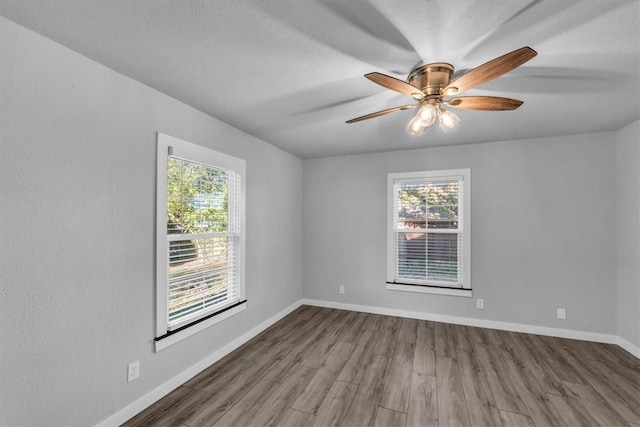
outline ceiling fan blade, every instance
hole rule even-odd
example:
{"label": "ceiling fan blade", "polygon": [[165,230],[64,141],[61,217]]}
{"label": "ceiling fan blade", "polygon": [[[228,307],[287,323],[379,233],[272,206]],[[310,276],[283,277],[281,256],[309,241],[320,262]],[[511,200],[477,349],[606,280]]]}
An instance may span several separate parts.
{"label": "ceiling fan blade", "polygon": [[411,105],[405,105],[391,108],[379,111],[362,116],[346,121],[346,123],[352,123],[373,118],[381,116],[398,111],[415,108],[417,107],[416,103]]}
{"label": "ceiling fan blade", "polygon": [[383,74],[376,72],[365,74],[366,78],[388,89],[410,96],[412,96],[417,99],[424,97],[424,93],[418,88],[413,86],[408,83],[393,77]]}
{"label": "ceiling fan blade", "polygon": [[453,80],[444,90],[443,93],[459,93],[481,85],[502,75],[518,67],[536,56],[537,52],[529,47],[523,47],[489,61],[475,68]]}
{"label": "ceiling fan blade", "polygon": [[452,98],[447,101],[448,106],[462,109],[494,111],[507,110],[514,110],[524,103],[522,101],[508,98],[488,96],[469,96],[467,97],[458,97]]}

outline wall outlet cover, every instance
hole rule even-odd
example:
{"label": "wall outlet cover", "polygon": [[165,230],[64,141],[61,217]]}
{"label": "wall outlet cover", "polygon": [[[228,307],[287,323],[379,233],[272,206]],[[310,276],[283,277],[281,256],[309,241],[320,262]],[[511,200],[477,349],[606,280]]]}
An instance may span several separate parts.
{"label": "wall outlet cover", "polygon": [[484,309],[484,300],[482,299],[477,299],[476,304],[477,309]]}
{"label": "wall outlet cover", "polygon": [[557,311],[557,318],[561,320],[566,320],[567,317],[566,310],[565,308],[558,308]]}
{"label": "wall outlet cover", "polygon": [[140,373],[140,361],[136,361],[131,363],[128,365],[128,370],[127,381],[130,382],[138,378]]}

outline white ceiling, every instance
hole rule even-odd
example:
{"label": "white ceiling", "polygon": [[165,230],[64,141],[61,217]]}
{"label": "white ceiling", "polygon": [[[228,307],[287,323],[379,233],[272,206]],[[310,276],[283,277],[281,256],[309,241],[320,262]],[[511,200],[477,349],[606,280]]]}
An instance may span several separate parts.
{"label": "white ceiling", "polygon": [[[615,130],[640,117],[640,0],[462,0],[401,1],[381,0],[229,0],[225,1],[145,0],[0,0],[0,14],[107,66],[302,158]],[[344,124],[345,120],[374,111],[412,102],[411,98],[383,89],[362,76],[374,70],[402,78],[418,63],[447,62],[464,71],[521,46],[532,46],[539,55],[518,69],[475,90],[464,93],[512,97],[525,101],[518,110],[509,112],[457,111],[462,121],[445,135],[436,125],[419,138],[408,134],[404,127],[414,112],[408,110],[353,124]]]}

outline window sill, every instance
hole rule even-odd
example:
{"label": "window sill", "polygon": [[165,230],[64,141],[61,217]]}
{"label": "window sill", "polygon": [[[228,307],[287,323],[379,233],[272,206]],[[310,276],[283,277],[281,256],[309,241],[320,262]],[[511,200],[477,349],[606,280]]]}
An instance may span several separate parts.
{"label": "window sill", "polygon": [[439,287],[432,287],[419,285],[397,284],[391,283],[387,283],[385,287],[389,290],[404,291],[409,292],[422,293],[444,295],[463,297],[472,297],[472,290],[470,289],[449,288]]}
{"label": "window sill", "polygon": [[170,335],[158,341],[155,341],[155,352],[158,352],[191,336],[207,328],[239,313],[245,310],[248,302],[245,302],[214,316],[199,323],[193,325],[185,329]]}

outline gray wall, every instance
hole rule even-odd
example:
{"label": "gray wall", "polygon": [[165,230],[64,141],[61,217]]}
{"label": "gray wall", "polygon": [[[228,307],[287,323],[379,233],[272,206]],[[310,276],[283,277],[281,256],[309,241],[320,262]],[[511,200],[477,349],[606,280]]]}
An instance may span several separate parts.
{"label": "gray wall", "polygon": [[[612,334],[616,334],[616,193],[614,133],[595,134],[493,143],[304,160],[304,211],[304,295],[308,298],[388,308]],[[394,172],[464,168],[471,167],[472,209],[472,298],[390,291],[385,288],[386,273],[387,173]],[[556,308],[567,308],[568,320],[556,320]],[[475,308],[475,298],[485,299],[485,310]],[[338,285],[346,285],[346,294],[338,295]]]}
{"label": "gray wall", "polygon": [[[0,17],[0,185],[0,290],[0,381],[0,425],[93,425],[109,416],[302,297],[302,162],[294,157]],[[159,353],[153,353],[154,321],[154,235],[155,131],[161,131],[247,160],[247,310]],[[141,378],[131,383],[125,382],[128,362],[141,360]]]}
{"label": "gray wall", "polygon": [[617,244],[618,304],[618,334],[623,338],[636,346],[640,347],[640,121],[636,121],[616,132],[617,200],[617,225],[618,239]]}

